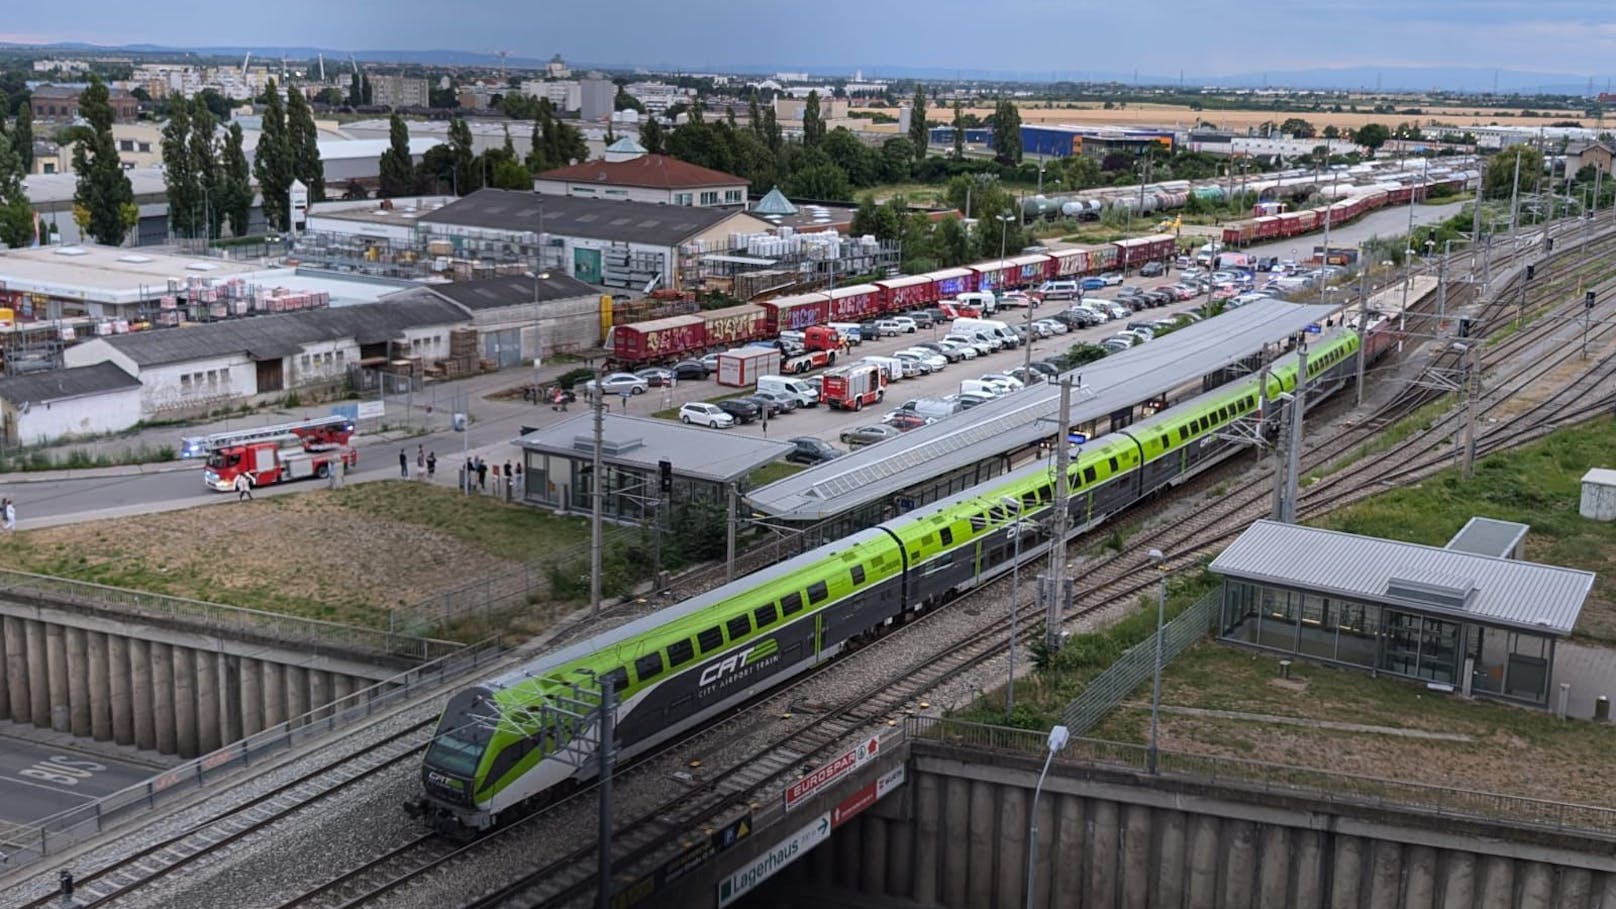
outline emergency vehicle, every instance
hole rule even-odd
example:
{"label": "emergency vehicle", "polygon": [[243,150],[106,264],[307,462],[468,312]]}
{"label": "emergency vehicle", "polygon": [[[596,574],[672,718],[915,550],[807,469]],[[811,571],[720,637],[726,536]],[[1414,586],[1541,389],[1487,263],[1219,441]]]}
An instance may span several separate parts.
{"label": "emergency vehicle", "polygon": [[311,477],[325,478],[340,464],[352,469],[357,463],[357,451],[347,444],[353,432],[353,423],[342,416],[298,423],[216,434],[206,437],[207,458],[203,474],[205,485],[217,491],[233,490],[237,477],[244,474],[255,487]]}

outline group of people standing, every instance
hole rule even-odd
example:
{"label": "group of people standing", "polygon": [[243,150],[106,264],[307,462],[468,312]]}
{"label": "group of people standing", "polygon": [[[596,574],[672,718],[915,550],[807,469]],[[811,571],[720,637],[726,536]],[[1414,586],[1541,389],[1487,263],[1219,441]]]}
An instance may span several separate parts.
{"label": "group of people standing", "polygon": [[489,475],[493,476],[495,494],[503,494],[507,488],[513,494],[520,493],[522,478],[522,469],[520,464],[513,465],[508,459],[502,466],[498,464],[490,464],[479,455],[468,458],[465,467],[465,477],[468,488],[474,485],[478,491],[487,492]]}

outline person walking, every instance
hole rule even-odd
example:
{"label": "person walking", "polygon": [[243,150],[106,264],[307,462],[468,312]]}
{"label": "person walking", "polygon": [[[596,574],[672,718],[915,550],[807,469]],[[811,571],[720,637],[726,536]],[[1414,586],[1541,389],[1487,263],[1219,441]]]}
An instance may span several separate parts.
{"label": "person walking", "polygon": [[426,463],[427,475],[429,479],[435,475],[436,457],[435,452],[431,452],[427,454]]}
{"label": "person walking", "polygon": [[0,526],[8,535],[16,530],[16,512],[14,504],[11,498],[7,497],[0,501]]}
{"label": "person walking", "polygon": [[398,456],[402,478],[409,479],[408,464],[408,457],[405,449],[401,447]]}
{"label": "person walking", "polygon": [[476,470],[478,485],[480,491],[486,492],[486,486],[488,466],[486,462],[479,456],[477,460]]}
{"label": "person walking", "polygon": [[245,500],[249,501],[253,499],[251,488],[251,482],[246,473],[239,473],[234,482],[234,488],[238,495],[238,502]]}

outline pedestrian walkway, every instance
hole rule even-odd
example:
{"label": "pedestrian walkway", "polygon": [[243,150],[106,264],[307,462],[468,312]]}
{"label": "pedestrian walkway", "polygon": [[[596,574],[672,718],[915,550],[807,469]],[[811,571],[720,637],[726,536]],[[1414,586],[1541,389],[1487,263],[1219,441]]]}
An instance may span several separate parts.
{"label": "pedestrian walkway", "polygon": [[1567,717],[1583,719],[1593,718],[1597,697],[1616,698],[1616,650],[1608,647],[1567,640],[1556,644],[1554,652],[1554,670],[1549,701],[1551,709],[1558,709],[1561,685],[1568,686]]}

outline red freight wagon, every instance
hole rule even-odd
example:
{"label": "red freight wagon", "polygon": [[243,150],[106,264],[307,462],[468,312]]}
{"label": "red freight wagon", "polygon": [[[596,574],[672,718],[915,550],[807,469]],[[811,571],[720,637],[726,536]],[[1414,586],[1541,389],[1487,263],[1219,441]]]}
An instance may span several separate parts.
{"label": "red freight wagon", "polygon": [[1244,221],[1233,224],[1224,227],[1222,233],[1222,241],[1225,246],[1243,246],[1252,242],[1256,239],[1256,231],[1257,225],[1252,221]]}
{"label": "red freight wagon", "polygon": [[934,279],[937,289],[938,299],[946,299],[954,297],[961,293],[976,290],[975,280],[976,276],[974,272],[967,268],[949,268],[928,273],[930,277]]}
{"label": "red freight wagon", "polygon": [[1082,274],[1088,270],[1089,250],[1079,248],[1059,250],[1053,253],[1052,277],[1068,277]]}
{"label": "red freight wagon", "polygon": [[1002,261],[996,260],[991,262],[970,265],[965,267],[975,276],[971,279],[971,289],[978,291],[995,291],[1002,290],[1014,283],[1015,267],[1006,260]]}
{"label": "red freight wagon", "polygon": [[1117,248],[1113,245],[1108,245],[1091,249],[1089,255],[1089,274],[1110,270],[1116,266],[1119,260]]}
{"label": "red freight wagon", "polygon": [[1266,215],[1253,219],[1256,226],[1256,235],[1259,240],[1279,238],[1282,226],[1280,216],[1274,215]]}
{"label": "red freight wagon", "polygon": [[617,325],[612,328],[614,358],[620,362],[634,364],[675,357],[687,353],[703,350],[708,346],[706,338],[706,324],[702,318],[692,315],[684,315],[643,322]]}
{"label": "red freight wagon", "polygon": [[1052,268],[1054,260],[1051,256],[1043,254],[1026,254],[1009,259],[1011,270],[1007,279],[1010,286],[1025,287],[1036,285],[1053,276]]}
{"label": "red freight wagon", "polygon": [[874,283],[883,291],[885,308],[889,311],[894,311],[911,308],[936,301],[939,297],[934,276],[927,274],[921,274],[881,280]]}
{"label": "red freight wagon", "polygon": [[1113,246],[1117,248],[1121,267],[1125,269],[1140,266],[1149,261],[1170,258],[1176,252],[1176,238],[1170,234],[1156,234],[1147,236],[1116,241]]}
{"label": "red freight wagon", "polygon": [[760,305],[744,305],[705,312],[696,315],[706,323],[706,346],[734,345],[765,337],[767,332],[767,314]]}
{"label": "red freight wagon", "polygon": [[776,335],[785,330],[798,330],[811,325],[824,324],[830,321],[828,299],[825,293],[813,293],[779,298],[761,303],[766,312],[767,335]]}
{"label": "red freight wagon", "polygon": [[858,284],[832,290],[828,292],[829,322],[858,322],[875,316],[884,311],[882,306],[884,295],[881,288],[873,284]]}

